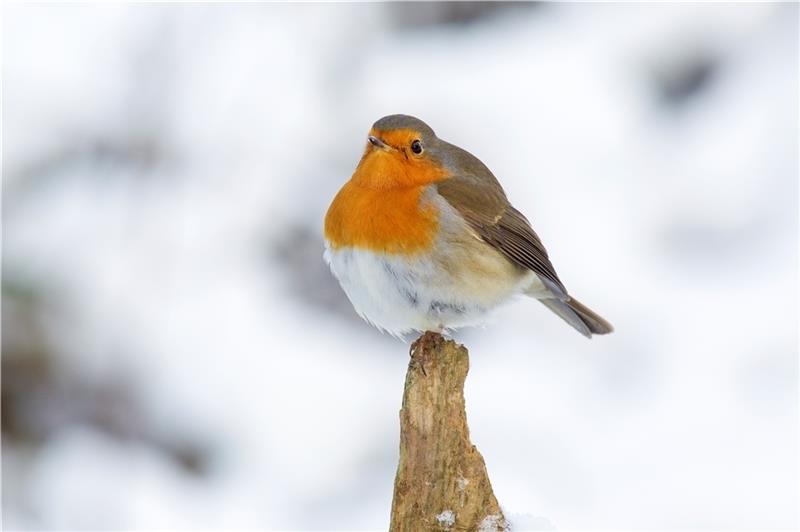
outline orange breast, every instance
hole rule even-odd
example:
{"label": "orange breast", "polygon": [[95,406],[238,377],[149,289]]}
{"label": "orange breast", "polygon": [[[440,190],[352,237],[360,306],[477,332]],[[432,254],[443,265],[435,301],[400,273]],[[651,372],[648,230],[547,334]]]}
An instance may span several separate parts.
{"label": "orange breast", "polygon": [[352,247],[381,253],[411,255],[423,253],[431,247],[438,228],[438,214],[436,208],[432,205],[421,204],[421,196],[425,187],[377,189],[362,186],[350,181],[340,190],[330,207],[325,219],[325,237],[333,248]]}

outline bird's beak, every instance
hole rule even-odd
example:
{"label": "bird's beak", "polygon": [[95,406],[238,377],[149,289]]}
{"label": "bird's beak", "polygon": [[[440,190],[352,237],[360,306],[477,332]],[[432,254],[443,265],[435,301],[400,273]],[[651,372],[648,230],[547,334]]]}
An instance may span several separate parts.
{"label": "bird's beak", "polygon": [[377,148],[384,150],[386,150],[390,149],[390,146],[385,143],[380,139],[374,136],[370,135],[369,134],[368,139],[368,140],[371,144]]}

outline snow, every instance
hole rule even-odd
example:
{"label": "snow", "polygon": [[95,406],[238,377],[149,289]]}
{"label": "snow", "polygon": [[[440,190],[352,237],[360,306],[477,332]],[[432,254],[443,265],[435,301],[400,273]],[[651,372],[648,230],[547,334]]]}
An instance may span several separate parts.
{"label": "snow", "polygon": [[455,523],[455,513],[451,510],[445,510],[439,514],[435,516],[437,521],[441,526],[446,527],[452,527]]}
{"label": "snow", "polygon": [[479,532],[497,532],[503,530],[500,525],[501,521],[501,515],[489,515],[484,518],[480,523],[478,529]]}
{"label": "snow", "polygon": [[[3,280],[36,286],[46,303],[42,323],[54,352],[57,383],[88,391],[104,385],[129,397],[121,417],[133,436],[111,436],[93,418],[60,423],[33,449],[3,437],[4,522],[8,529],[162,528],[386,529],[397,462],[398,415],[408,348],[359,321],[322,261],[321,223],[327,204],[357,164],[370,123],[387,113],[403,112],[424,118],[441,137],[473,151],[494,171],[517,207],[531,219],[569,290],[616,325],[614,335],[586,341],[535,302],[519,300],[500,310],[492,324],[455,335],[471,349],[465,398],[472,439],[485,459],[495,493],[508,516],[533,516],[530,529],[794,528],[798,526],[797,285],[798,69],[796,4],[556,4],[495,14],[472,23],[404,28],[382,4],[147,5],[14,5],[4,6]],[[657,80],[677,76],[697,57],[716,61],[705,83],[682,103],[664,103]],[[177,464],[163,449],[184,440],[205,457],[199,474]],[[50,420],[60,412],[58,401],[30,414]]]}

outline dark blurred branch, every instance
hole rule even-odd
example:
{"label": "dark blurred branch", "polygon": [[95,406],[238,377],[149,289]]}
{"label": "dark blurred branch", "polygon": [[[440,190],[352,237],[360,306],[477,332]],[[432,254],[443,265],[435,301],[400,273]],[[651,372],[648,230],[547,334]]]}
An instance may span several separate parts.
{"label": "dark blurred branch", "polygon": [[451,340],[446,340],[439,334],[427,332],[412,345],[411,361],[407,373],[400,419],[401,424],[400,457],[394,488],[390,530],[396,531],[445,530],[470,530],[493,531],[506,529],[506,522],[493,492],[482,456],[470,441],[466,418],[463,388],[469,365],[467,349]]}

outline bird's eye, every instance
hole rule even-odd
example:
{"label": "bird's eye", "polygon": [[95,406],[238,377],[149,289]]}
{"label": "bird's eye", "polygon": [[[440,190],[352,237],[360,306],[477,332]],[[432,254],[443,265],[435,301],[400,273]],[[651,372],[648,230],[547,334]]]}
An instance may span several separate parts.
{"label": "bird's eye", "polygon": [[411,149],[413,153],[417,154],[421,154],[423,150],[423,148],[422,144],[420,140],[414,140],[411,144]]}

